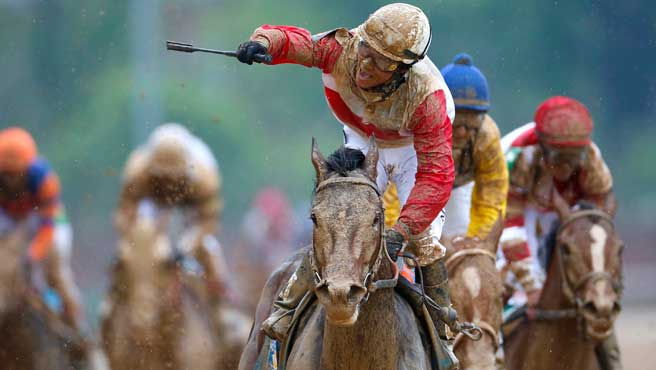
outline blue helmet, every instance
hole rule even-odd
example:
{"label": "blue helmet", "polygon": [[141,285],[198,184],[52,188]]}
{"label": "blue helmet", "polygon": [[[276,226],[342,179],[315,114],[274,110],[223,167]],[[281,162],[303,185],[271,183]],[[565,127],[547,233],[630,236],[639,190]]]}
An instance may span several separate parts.
{"label": "blue helmet", "polygon": [[488,84],[486,79],[479,69],[473,65],[471,56],[465,53],[460,53],[454,58],[452,63],[445,66],[441,71],[446,83],[450,90],[455,104],[456,109],[469,109],[479,111],[486,111],[490,108]]}

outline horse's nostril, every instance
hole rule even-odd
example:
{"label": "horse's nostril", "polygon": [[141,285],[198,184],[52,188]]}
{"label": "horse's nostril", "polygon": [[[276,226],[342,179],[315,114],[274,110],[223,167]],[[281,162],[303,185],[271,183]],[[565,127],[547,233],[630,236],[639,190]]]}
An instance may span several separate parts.
{"label": "horse's nostril", "polygon": [[326,286],[319,288],[316,292],[319,298],[328,298],[334,303],[340,302],[343,304],[357,304],[364,296],[366,292],[366,289],[358,284],[341,283],[328,283]]}
{"label": "horse's nostril", "polygon": [[588,301],[590,302],[585,303],[582,309],[592,315],[596,315],[597,313],[597,309],[595,305],[592,301]]}
{"label": "horse's nostril", "polygon": [[360,301],[364,296],[366,293],[366,289],[361,286],[357,285],[352,285],[347,296],[347,299],[349,303],[356,303]]}
{"label": "horse's nostril", "polygon": [[619,302],[617,301],[616,301],[613,303],[612,314],[615,315],[619,314],[621,310],[621,306]]}
{"label": "horse's nostril", "polygon": [[329,290],[327,285],[322,285],[322,286],[316,289],[315,292],[315,293],[319,299],[328,300],[330,299],[330,295]]}

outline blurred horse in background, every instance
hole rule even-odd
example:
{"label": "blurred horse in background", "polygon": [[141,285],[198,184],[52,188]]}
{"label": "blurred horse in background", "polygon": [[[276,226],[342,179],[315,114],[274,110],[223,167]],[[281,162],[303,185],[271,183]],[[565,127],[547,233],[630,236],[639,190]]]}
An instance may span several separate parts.
{"label": "blurred horse in background", "polygon": [[501,325],[503,308],[502,297],[503,286],[500,275],[496,268],[496,246],[501,230],[501,221],[496,226],[486,240],[463,238],[456,238],[453,242],[445,243],[447,247],[446,264],[448,270],[449,284],[453,306],[458,313],[460,320],[472,322],[480,327],[485,335],[478,341],[470,340],[460,333],[456,336],[454,343],[454,351],[460,362],[461,370],[496,370],[496,353],[499,346],[499,333]]}
{"label": "blurred horse in background", "polygon": [[554,199],[561,221],[548,244],[550,260],[547,264],[547,276],[538,305],[534,308],[528,308],[523,318],[515,320],[515,324],[504,324],[504,348],[507,368],[511,370],[517,369],[546,370],[556,369],[573,370],[598,369],[599,363],[595,354],[595,346],[612,335],[614,322],[620,310],[619,300],[621,292],[621,256],[623,245],[616,232],[612,218],[603,211],[593,208],[572,210],[558,193],[554,191]]}
{"label": "blurred horse in background", "polygon": [[166,369],[225,370],[236,368],[239,355],[248,334],[248,321],[244,316],[229,307],[213,313],[200,276],[185,268],[185,257],[174,246],[167,233],[170,217],[165,212],[153,217],[138,216],[131,229],[118,245],[118,260],[113,269],[112,276],[113,283],[101,326],[103,344],[112,370]]}
{"label": "blurred horse in background", "polygon": [[241,293],[241,298],[251,313],[255,310],[260,294],[271,272],[278,266],[301,245],[307,245],[309,240],[299,241],[297,237],[301,231],[290,203],[284,192],[276,187],[267,186],[257,192],[242,222],[238,247],[231,250],[234,256],[233,260],[238,270],[243,272],[237,284]]}
{"label": "blurred horse in background", "polygon": [[26,251],[28,236],[27,228],[20,224],[12,231],[0,234],[0,335],[3,339],[0,345],[0,370],[39,370],[68,369],[72,368],[71,355],[79,357],[83,355],[82,348],[77,348],[81,343],[72,330],[62,323],[58,316],[45,305],[39,294],[32,286]]}

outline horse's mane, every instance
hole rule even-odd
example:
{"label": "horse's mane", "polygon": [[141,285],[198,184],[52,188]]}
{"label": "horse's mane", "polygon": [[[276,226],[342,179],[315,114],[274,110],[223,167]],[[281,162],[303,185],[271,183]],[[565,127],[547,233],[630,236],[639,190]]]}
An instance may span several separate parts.
{"label": "horse's mane", "polygon": [[349,176],[348,173],[363,168],[365,156],[362,151],[342,146],[330,155],[326,160],[328,175],[334,174],[336,173],[344,177]]}

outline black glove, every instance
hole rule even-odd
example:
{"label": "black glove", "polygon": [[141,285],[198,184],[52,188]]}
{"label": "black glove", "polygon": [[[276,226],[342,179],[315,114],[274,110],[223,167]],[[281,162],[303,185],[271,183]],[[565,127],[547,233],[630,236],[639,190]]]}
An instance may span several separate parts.
{"label": "black glove", "polygon": [[388,254],[393,261],[396,261],[398,257],[398,253],[403,249],[405,242],[403,235],[394,229],[390,229],[386,231],[385,237],[386,247]]}
{"label": "black glove", "polygon": [[238,46],[237,52],[237,58],[240,62],[252,65],[253,61],[260,62],[255,56],[258,55],[262,56],[267,54],[267,48],[259,42],[253,41],[249,41],[243,43]]}

